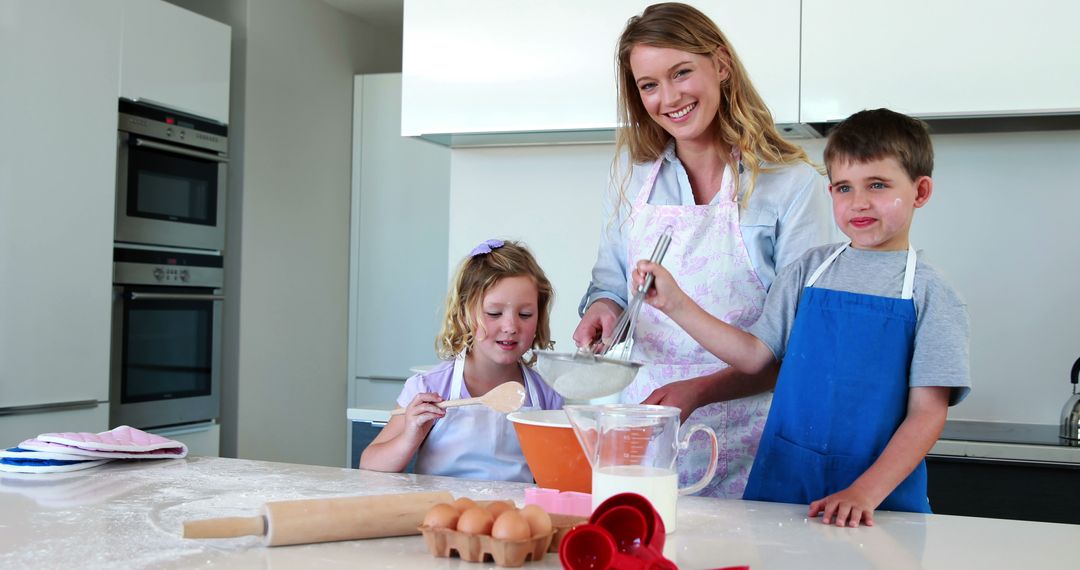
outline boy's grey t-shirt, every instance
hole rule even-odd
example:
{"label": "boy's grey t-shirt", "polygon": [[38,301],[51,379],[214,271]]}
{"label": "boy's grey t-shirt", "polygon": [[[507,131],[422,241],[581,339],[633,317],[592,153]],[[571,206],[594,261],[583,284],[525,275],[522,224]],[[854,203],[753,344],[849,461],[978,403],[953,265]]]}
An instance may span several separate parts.
{"label": "boy's grey t-shirt", "polygon": [[[913,353],[908,386],[951,386],[950,405],[955,405],[970,393],[969,351],[969,322],[965,303],[937,271],[923,261],[918,251],[913,296],[917,318]],[[802,256],[781,270],[768,293],[761,318],[748,330],[769,347],[780,362],[784,357],[801,294],[808,278],[841,244],[831,244],[810,249]],[[849,246],[817,280],[814,287],[896,298],[900,298],[907,258],[907,250],[883,252],[855,249]]]}

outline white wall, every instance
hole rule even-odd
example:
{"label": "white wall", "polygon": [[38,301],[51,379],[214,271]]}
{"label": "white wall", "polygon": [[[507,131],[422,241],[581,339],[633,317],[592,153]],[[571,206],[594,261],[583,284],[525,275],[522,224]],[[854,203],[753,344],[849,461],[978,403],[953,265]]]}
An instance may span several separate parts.
{"label": "white wall", "polygon": [[572,333],[578,322],[577,305],[587,286],[599,241],[602,191],[606,184],[613,145],[573,145],[474,149],[454,149],[451,154],[449,264],[451,273],[477,243],[490,238],[521,240],[530,248],[556,289],[550,328],[558,350],[573,350]]}
{"label": "white wall", "polygon": [[[951,418],[1054,424],[1069,393],[1067,374],[1079,352],[1080,304],[1074,291],[1080,280],[1080,256],[1074,252],[1080,236],[1076,215],[1080,210],[1080,131],[936,136],[935,192],[928,206],[918,212],[911,239],[967,299],[972,323],[972,371],[974,390],[969,398],[951,411]],[[611,145],[457,150],[452,151],[450,263],[455,265],[476,241],[495,236],[522,239],[532,247],[556,288],[557,299],[552,332],[561,350],[573,347],[570,336],[577,323],[576,305],[587,284],[600,229],[599,201],[613,150]],[[811,140],[804,145],[812,157],[820,161],[824,140]]]}
{"label": "white wall", "polygon": [[346,442],[346,355],[351,129],[353,75],[400,70],[400,30],[379,30],[318,0],[172,0],[180,5],[233,25],[234,44],[230,135],[232,155],[226,253],[226,318],[222,428],[222,455],[299,463],[339,465]]}

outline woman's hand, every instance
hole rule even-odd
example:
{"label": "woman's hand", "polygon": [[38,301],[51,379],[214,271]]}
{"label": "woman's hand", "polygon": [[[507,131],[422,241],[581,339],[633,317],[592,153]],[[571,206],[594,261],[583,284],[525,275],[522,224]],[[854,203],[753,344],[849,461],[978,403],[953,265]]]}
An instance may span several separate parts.
{"label": "woman's hand", "polygon": [[688,297],[675,281],[670,272],[661,265],[647,260],[641,260],[637,263],[632,275],[635,290],[640,288],[644,282],[646,274],[653,273],[652,287],[646,293],[645,302],[666,314],[670,315],[684,306]]}
{"label": "woman's hand", "polygon": [[446,415],[445,410],[434,405],[444,400],[438,393],[424,392],[416,395],[406,408],[404,432],[409,437],[423,439],[429,430],[433,421]]}
{"label": "woman's hand", "polygon": [[659,405],[672,406],[680,409],[680,422],[685,423],[687,419],[697,408],[706,403],[702,401],[703,397],[707,390],[708,386],[714,379],[709,376],[673,382],[660,387],[653,391],[642,403]]}
{"label": "woman's hand", "polygon": [[611,337],[615,325],[623,309],[615,302],[606,298],[601,298],[593,302],[585,312],[572,337],[578,347],[591,347],[599,341],[605,346],[610,345]]}

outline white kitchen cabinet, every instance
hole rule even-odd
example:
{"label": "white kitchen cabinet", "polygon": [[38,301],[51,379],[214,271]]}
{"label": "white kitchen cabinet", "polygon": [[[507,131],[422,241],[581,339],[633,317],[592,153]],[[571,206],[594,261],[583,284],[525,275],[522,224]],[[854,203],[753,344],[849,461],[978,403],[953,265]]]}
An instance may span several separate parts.
{"label": "white kitchen cabinet", "polygon": [[[458,133],[603,130],[609,138],[616,121],[614,54],[617,40],[628,18],[641,12],[651,2],[639,0],[555,0],[540,2],[406,0],[404,5],[402,134],[409,136]],[[778,124],[798,122],[799,31],[799,0],[764,0],[752,3],[733,0],[702,0],[694,4],[718,24],[735,48]]]}
{"label": "white kitchen cabinet", "polygon": [[401,74],[376,74],[355,76],[352,209],[350,250],[349,405],[355,406],[392,405],[412,367],[437,361],[433,342],[440,326],[447,284],[448,264],[450,149],[426,141],[400,136]]}
{"label": "white kitchen cabinet", "polygon": [[1080,113],[1080,36],[1076,29],[1080,16],[1080,4],[1071,0],[1036,0],[1020,4],[1006,0],[964,2],[957,0],[911,0],[904,2],[868,2],[861,0],[802,0],[802,73],[800,118],[805,122],[835,121],[862,109],[887,107],[923,118],[1066,113]]}
{"label": "white kitchen cabinet", "polygon": [[116,158],[117,98],[121,41],[120,4],[115,0],[88,2],[44,2],[37,0],[5,1],[0,17],[0,122],[4,131],[0,143],[0,333],[0,445],[11,445],[45,431],[103,431],[107,429],[113,220]]}
{"label": "white kitchen cabinet", "polygon": [[148,432],[180,442],[187,446],[189,456],[209,456],[216,457],[220,455],[220,425],[215,422],[204,423],[148,430]]}
{"label": "white kitchen cabinet", "polygon": [[228,124],[231,34],[229,26],[160,0],[123,0],[123,52],[120,81],[120,95],[126,98],[144,100]]}

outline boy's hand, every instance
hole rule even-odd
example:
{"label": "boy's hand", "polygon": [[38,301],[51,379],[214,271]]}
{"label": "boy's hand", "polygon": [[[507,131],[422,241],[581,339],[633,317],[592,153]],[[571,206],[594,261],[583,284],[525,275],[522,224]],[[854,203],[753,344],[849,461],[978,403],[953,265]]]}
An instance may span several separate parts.
{"label": "boy's hand", "polygon": [[858,527],[860,522],[864,522],[868,526],[873,526],[873,511],[881,501],[876,501],[853,485],[841,491],[812,502],[809,506],[808,516],[815,518],[818,514],[822,514],[822,524],[834,524],[839,527],[849,526],[853,528]]}
{"label": "boy's hand", "polygon": [[405,412],[405,432],[413,436],[424,436],[430,428],[433,421],[446,415],[445,410],[436,406],[436,403],[443,401],[442,397],[435,393],[425,392],[427,393],[418,393],[408,405]]}
{"label": "boy's hand", "polygon": [[653,273],[653,285],[646,293],[645,302],[666,314],[670,314],[682,307],[687,296],[681,289],[669,272],[662,265],[646,260],[639,260],[632,275],[635,291],[643,284],[647,273]]}

